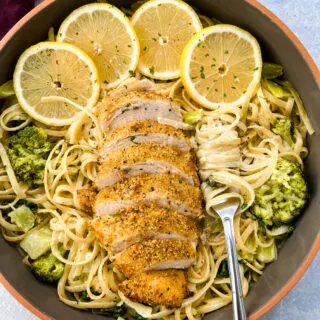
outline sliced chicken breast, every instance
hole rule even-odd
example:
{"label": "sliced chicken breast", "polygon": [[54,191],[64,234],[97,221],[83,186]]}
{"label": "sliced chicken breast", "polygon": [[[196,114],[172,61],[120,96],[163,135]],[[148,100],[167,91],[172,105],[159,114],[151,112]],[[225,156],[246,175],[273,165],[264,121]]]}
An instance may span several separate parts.
{"label": "sliced chicken breast", "polygon": [[152,174],[141,173],[136,176],[122,180],[112,186],[107,187],[101,190],[97,196],[95,204],[95,212],[97,216],[112,214],[116,213],[119,209],[133,206],[140,202],[149,203],[156,202],[159,207],[169,207],[173,209],[178,213],[188,216],[195,217],[200,216],[202,207],[201,204],[202,199],[200,189],[187,183],[177,174],[166,174],[168,173]]}
{"label": "sliced chicken breast", "polygon": [[116,130],[107,133],[106,138],[103,145],[100,149],[100,154],[101,158],[105,158],[108,153],[131,145],[152,142],[171,145],[179,149],[183,152],[190,152],[190,142],[182,130],[176,129],[170,126],[158,123],[157,121],[145,120],[143,121],[129,122],[120,127]]}
{"label": "sliced chicken breast", "polygon": [[161,118],[178,121],[183,121],[182,117],[180,107],[174,103],[168,98],[152,91],[130,91],[120,96],[110,97],[101,103],[99,109],[99,120],[102,128],[106,131],[115,129],[129,122],[147,120],[154,120],[156,121]]}
{"label": "sliced chicken breast", "polygon": [[77,196],[79,209],[91,214],[93,213],[93,208],[95,204],[96,200],[96,196],[97,194],[94,190],[86,189],[79,189],[81,190],[77,190]]}
{"label": "sliced chicken breast", "polygon": [[183,300],[187,292],[187,279],[184,271],[178,270],[164,270],[162,271],[149,271],[138,274],[127,280],[119,284],[119,290],[132,301],[137,301],[152,306],[158,305],[165,306],[169,308],[175,308],[181,306]]}
{"label": "sliced chicken breast", "polygon": [[120,150],[116,150],[110,153],[103,162],[100,167],[96,182],[97,188],[101,190],[103,188],[114,184],[123,179],[135,176],[142,172],[149,173],[162,173],[164,172],[177,174],[188,183],[192,185],[199,185],[199,182],[194,162],[193,161],[193,156],[189,153],[183,153],[179,150],[171,146],[152,143],[146,143],[144,144],[137,144]]}
{"label": "sliced chicken breast", "polygon": [[142,242],[132,245],[117,255],[115,262],[115,267],[127,277],[131,277],[144,271],[155,270],[178,269],[186,269],[195,263],[196,255],[195,246],[192,242],[181,240],[150,240],[148,241]]}
{"label": "sliced chicken breast", "polygon": [[133,77],[124,81],[120,86],[113,90],[108,92],[109,99],[110,98],[114,99],[116,98],[131,91],[140,91],[138,90],[145,91],[155,91],[156,89],[155,83],[147,79],[145,79],[139,80]]}
{"label": "sliced chicken breast", "polygon": [[164,239],[187,240],[197,244],[197,227],[196,222],[192,219],[176,213],[176,212],[155,206],[139,205],[141,206],[133,207],[119,210],[115,215],[105,215],[94,219],[90,224],[90,228],[103,246],[111,248],[113,252],[117,253],[138,242],[153,239]]}

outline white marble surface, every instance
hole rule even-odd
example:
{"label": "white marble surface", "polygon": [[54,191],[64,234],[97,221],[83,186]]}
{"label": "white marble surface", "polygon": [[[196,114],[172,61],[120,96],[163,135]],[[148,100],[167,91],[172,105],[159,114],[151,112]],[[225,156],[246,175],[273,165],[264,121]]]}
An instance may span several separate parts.
{"label": "white marble surface", "polygon": [[[320,0],[259,0],[262,3],[277,15],[295,32],[311,54],[319,67],[320,63]],[[292,291],[272,310],[260,320],[316,320],[320,319],[320,285],[320,256],[319,253],[309,269]],[[0,284],[0,320],[37,320],[37,318],[17,302]]]}

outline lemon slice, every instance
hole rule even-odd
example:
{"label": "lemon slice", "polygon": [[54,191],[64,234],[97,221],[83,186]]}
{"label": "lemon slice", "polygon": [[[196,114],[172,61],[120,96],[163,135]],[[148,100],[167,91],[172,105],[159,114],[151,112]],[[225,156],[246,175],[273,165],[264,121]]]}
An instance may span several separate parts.
{"label": "lemon slice", "polygon": [[218,107],[240,105],[244,103],[250,98],[260,81],[262,68],[262,59],[259,45],[256,39],[246,31],[234,26],[221,24],[206,28],[201,31],[194,36],[185,47],[182,55],[180,64],[182,81],[189,95],[198,103],[208,108],[213,109]]}
{"label": "lemon slice", "polygon": [[96,102],[99,96],[100,89],[99,84],[98,72],[92,60],[84,52],[72,45],[53,42],[42,42],[31,47],[24,52],[19,59],[16,66],[13,77],[15,93],[22,108],[33,118],[45,124],[57,126],[62,126],[70,124],[79,117],[80,110],[68,103],[59,101],[43,102],[41,99],[52,96],[58,96],[66,98],[76,103],[82,107],[91,108]]}
{"label": "lemon slice", "polygon": [[151,0],[140,7],[134,14],[131,21],[134,28],[139,38],[141,50],[138,70],[143,74],[151,78],[162,80],[166,80],[178,78],[180,74],[179,66],[180,58],[183,49],[193,35],[202,29],[200,20],[194,10],[187,4],[179,0]]}
{"label": "lemon slice", "polygon": [[65,42],[73,44],[85,51],[94,61],[99,71],[102,88],[107,89],[113,88],[132,75],[137,66],[139,59],[139,42],[135,33],[128,19],[125,14],[115,7],[109,4],[101,3],[92,3],[81,7],[72,12],[63,22],[58,32],[57,37],[57,42]]}

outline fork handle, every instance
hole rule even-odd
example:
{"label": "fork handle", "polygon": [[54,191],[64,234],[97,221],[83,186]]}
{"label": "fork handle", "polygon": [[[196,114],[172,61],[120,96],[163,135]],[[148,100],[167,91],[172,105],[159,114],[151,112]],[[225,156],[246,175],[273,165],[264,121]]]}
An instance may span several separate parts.
{"label": "fork handle", "polygon": [[226,243],[228,258],[228,266],[230,278],[232,294],[233,308],[233,320],[243,320],[247,319],[245,309],[243,295],[240,273],[237,254],[235,238],[234,231],[233,217],[225,217],[222,219],[225,235]]}

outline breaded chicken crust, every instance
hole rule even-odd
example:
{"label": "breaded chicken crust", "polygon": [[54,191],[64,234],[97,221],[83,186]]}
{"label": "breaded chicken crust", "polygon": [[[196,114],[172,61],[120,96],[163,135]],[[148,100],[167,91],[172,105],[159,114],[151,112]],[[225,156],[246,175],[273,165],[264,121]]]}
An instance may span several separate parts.
{"label": "breaded chicken crust", "polygon": [[163,144],[171,145],[179,149],[183,152],[189,152],[191,148],[189,138],[184,134],[182,130],[176,129],[170,126],[158,123],[157,121],[149,120],[145,120],[141,121],[137,121],[126,123],[117,129],[106,132],[106,137],[99,149],[100,158],[105,158],[107,154],[117,149],[121,149],[131,145],[151,142]]}
{"label": "breaded chicken crust", "polygon": [[99,104],[98,113],[98,118],[101,126],[105,131],[116,129],[126,123],[139,120],[144,120],[146,119],[158,121],[159,117],[169,118],[170,120],[182,121],[181,109],[180,106],[172,102],[172,100],[167,97],[152,91],[132,91],[122,94],[124,95],[113,97],[115,98],[109,97],[105,99]]}
{"label": "breaded chicken crust", "polygon": [[88,213],[92,214],[93,212],[93,208],[95,204],[96,200],[96,196],[97,194],[94,190],[86,189],[79,189],[81,190],[77,190],[77,196],[79,204],[80,209]]}
{"label": "breaded chicken crust", "polygon": [[179,175],[163,173],[157,174],[151,174],[141,173],[139,175],[122,180],[112,186],[106,187],[98,193],[95,204],[96,212],[102,213],[101,207],[106,206],[109,202],[110,206],[116,201],[141,202],[157,198],[166,200],[167,203],[162,206],[174,207],[172,203],[174,201],[178,202],[180,208],[179,212],[186,215],[196,217],[201,214],[202,206],[202,195],[200,189],[185,182]]}
{"label": "breaded chicken crust", "polygon": [[142,206],[128,208],[120,210],[116,215],[106,215],[96,218],[91,222],[89,227],[103,246],[110,247],[115,251],[120,251],[134,243],[159,237],[166,237],[170,238],[179,237],[196,243],[197,239],[197,226],[195,220],[176,213],[176,212],[155,206]]}
{"label": "breaded chicken crust", "polygon": [[100,106],[99,111],[99,115],[108,117],[111,114],[117,109],[120,108],[129,103],[133,104],[138,101],[145,100],[159,100],[164,101],[175,106],[180,106],[174,102],[168,97],[164,95],[151,91],[137,90],[133,91],[124,92],[122,95],[118,95],[114,97],[106,97],[102,102],[106,108]]}
{"label": "breaded chicken crust", "polygon": [[[196,254],[194,247],[191,242],[182,240],[150,240],[135,244],[123,251],[116,257],[115,264],[116,268],[127,277],[131,277],[136,274],[140,273],[147,270],[156,270],[175,269],[184,269],[189,267],[195,262]],[[158,265],[162,264],[165,265],[159,269]],[[183,260],[183,264],[179,262]],[[175,267],[171,266],[175,264]]]}
{"label": "breaded chicken crust", "polygon": [[189,139],[184,133],[183,131],[170,126],[169,125],[161,124],[159,122],[151,120],[145,120],[141,121],[138,121],[127,123],[120,127],[115,130],[106,133],[106,137],[103,144],[108,144],[111,142],[119,140],[128,136],[133,135],[136,133],[148,134],[149,133],[156,133],[167,134],[176,138],[185,139],[190,145]]}
{"label": "breaded chicken crust", "polygon": [[141,144],[135,145],[111,152],[101,164],[97,179],[101,179],[104,176],[110,175],[116,171],[120,172],[124,170],[126,173],[126,167],[139,163],[152,163],[152,161],[165,162],[170,164],[177,168],[180,171],[192,177],[195,185],[199,185],[199,180],[194,162],[194,157],[189,153],[183,153],[177,149],[171,146],[152,143]]}
{"label": "breaded chicken crust", "polygon": [[180,307],[187,291],[187,283],[186,276],[184,271],[170,269],[172,270],[154,271],[149,271],[138,274],[127,280],[119,284],[119,290],[132,301],[137,301],[149,305],[154,306],[158,305],[165,306],[168,308],[173,308]]}

